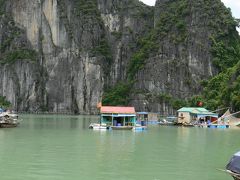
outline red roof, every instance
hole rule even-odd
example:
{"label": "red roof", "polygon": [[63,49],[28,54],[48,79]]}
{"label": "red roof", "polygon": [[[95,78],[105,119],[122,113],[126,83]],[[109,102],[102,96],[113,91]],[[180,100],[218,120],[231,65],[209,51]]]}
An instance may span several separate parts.
{"label": "red roof", "polygon": [[100,111],[102,112],[100,113],[111,113],[126,114],[135,114],[136,112],[135,113],[135,108],[133,107],[125,107],[109,106],[102,106]]}

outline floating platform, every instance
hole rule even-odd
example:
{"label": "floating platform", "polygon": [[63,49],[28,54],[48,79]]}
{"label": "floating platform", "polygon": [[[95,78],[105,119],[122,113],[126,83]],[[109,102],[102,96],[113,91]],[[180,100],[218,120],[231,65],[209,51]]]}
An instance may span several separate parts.
{"label": "floating platform", "polygon": [[206,126],[209,128],[213,128],[212,129],[218,128],[223,129],[230,128],[230,125],[224,124],[211,124]]}

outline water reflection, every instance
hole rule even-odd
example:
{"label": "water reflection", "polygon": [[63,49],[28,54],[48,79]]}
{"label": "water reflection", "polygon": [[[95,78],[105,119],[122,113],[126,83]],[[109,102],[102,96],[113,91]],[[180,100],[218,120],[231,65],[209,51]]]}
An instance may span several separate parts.
{"label": "water reflection", "polygon": [[88,129],[89,124],[93,122],[97,122],[98,117],[96,116],[74,116],[56,115],[24,115],[24,122],[20,125],[30,129],[60,129],[64,128],[75,129]]}

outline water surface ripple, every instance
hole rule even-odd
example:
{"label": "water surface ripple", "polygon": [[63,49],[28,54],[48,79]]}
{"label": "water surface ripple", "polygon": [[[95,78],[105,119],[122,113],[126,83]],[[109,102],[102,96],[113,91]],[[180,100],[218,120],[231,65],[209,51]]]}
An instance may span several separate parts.
{"label": "water surface ripple", "polygon": [[89,180],[150,180],[232,180],[229,176],[215,169],[220,168],[224,168],[231,155],[240,149],[237,138],[240,130],[232,129],[225,129],[184,128],[170,127],[150,126],[147,132],[117,131],[95,131],[88,129],[88,125],[92,122],[96,122],[99,117],[93,116],[74,116],[52,115],[21,115],[23,121],[19,127],[11,129],[0,129],[0,180],[76,180],[76,179]]}

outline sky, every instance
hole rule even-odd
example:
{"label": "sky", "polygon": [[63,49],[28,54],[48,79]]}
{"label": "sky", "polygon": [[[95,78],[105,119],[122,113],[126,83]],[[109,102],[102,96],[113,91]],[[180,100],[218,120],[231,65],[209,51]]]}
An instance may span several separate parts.
{"label": "sky", "polygon": [[[222,0],[222,1],[225,5],[227,7],[231,8],[233,16],[236,18],[240,18],[240,0]],[[155,5],[155,1],[157,0],[139,0],[145,3],[146,4],[153,6]]]}

